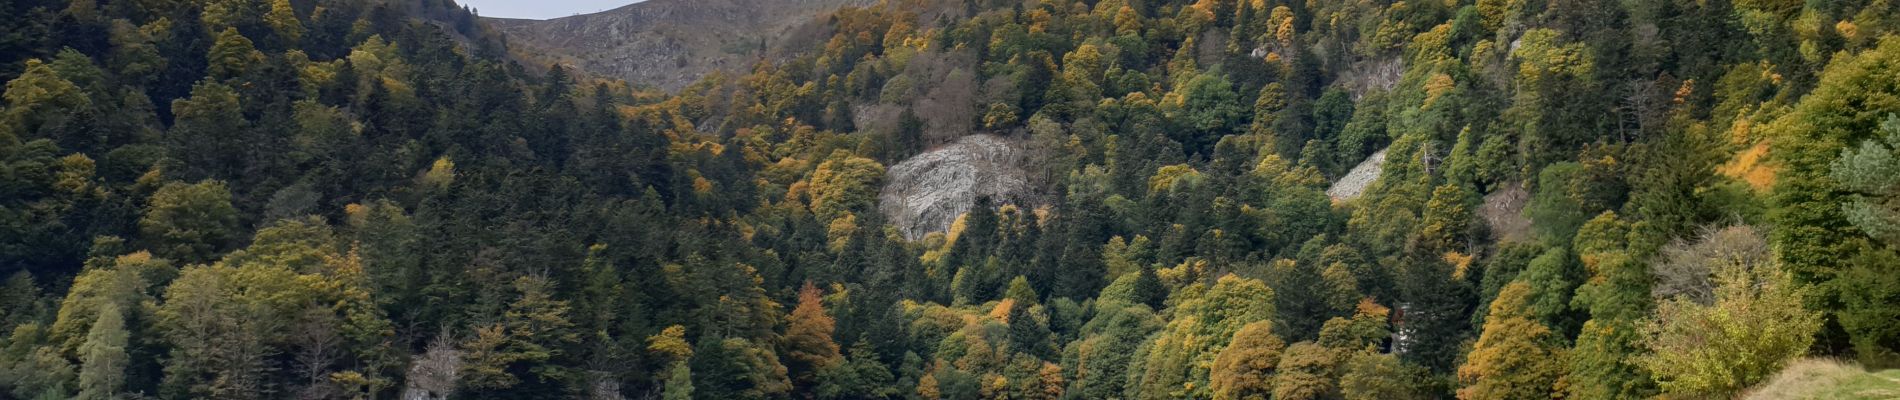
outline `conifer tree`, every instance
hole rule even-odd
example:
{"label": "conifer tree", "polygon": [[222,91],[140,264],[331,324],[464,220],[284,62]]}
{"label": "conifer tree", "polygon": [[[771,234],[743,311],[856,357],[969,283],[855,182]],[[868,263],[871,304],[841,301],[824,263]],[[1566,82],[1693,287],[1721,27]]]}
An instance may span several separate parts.
{"label": "conifer tree", "polygon": [[884,364],[875,358],[875,353],[868,342],[860,341],[848,351],[849,355],[846,360],[820,372],[818,376],[819,385],[813,391],[817,398],[830,399],[887,398],[898,394],[896,378]]}
{"label": "conifer tree", "polygon": [[578,336],[572,331],[574,324],[567,319],[568,302],[552,298],[553,283],[543,276],[524,276],[514,280],[514,288],[518,296],[507,307],[499,321],[477,329],[476,336],[464,345],[469,353],[464,373],[471,388],[494,395],[555,395],[578,376],[562,363],[571,345],[577,342]]}
{"label": "conifer tree", "polygon": [[1026,306],[1038,304],[1040,300],[1035,291],[1024,276],[1018,275],[1010,281],[1007,289],[1005,292],[1005,298],[1015,301],[1016,304]]}
{"label": "conifer tree", "polygon": [[1084,326],[1080,339],[1072,343],[1065,352],[1064,367],[1075,374],[1066,392],[1087,398],[1100,398],[1124,396],[1141,372],[1139,348],[1143,347],[1151,334],[1161,328],[1162,321],[1146,306],[1108,303],[1100,306],[1094,318]]}

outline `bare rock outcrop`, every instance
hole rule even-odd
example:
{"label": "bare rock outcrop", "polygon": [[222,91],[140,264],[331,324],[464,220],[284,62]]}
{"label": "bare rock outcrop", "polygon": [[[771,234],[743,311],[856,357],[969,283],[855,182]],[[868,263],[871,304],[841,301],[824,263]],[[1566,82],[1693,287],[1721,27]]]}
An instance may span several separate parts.
{"label": "bare rock outcrop", "polygon": [[1029,191],[1027,176],[1022,167],[1022,151],[1008,140],[990,135],[973,135],[963,137],[948,145],[919,154],[889,168],[879,201],[879,209],[907,238],[918,239],[932,232],[944,232],[982,196],[989,196],[998,204],[1019,203]]}
{"label": "bare rock outcrop", "polygon": [[1487,224],[1499,243],[1524,242],[1531,240],[1532,221],[1522,215],[1531,195],[1521,182],[1508,182],[1499,185],[1498,189],[1484,197],[1482,206],[1478,209],[1478,214]]}
{"label": "bare rock outcrop", "polygon": [[1327,194],[1335,200],[1342,201],[1355,199],[1361,195],[1365,189],[1380,177],[1386,157],[1386,149],[1381,149],[1356,166],[1338,180],[1327,190]]}

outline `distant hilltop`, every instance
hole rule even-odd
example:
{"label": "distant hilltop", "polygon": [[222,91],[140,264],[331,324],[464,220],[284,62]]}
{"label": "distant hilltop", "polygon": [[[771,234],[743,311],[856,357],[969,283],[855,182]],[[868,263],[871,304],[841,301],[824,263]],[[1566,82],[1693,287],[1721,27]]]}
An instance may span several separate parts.
{"label": "distant hilltop", "polygon": [[776,58],[785,49],[812,49],[824,39],[818,17],[845,6],[869,6],[873,0],[793,0],[769,1],[722,0],[651,0],[597,13],[543,20],[484,18],[509,38],[516,54],[541,64],[558,63],[592,74],[675,91],[713,71],[743,70],[762,58]]}

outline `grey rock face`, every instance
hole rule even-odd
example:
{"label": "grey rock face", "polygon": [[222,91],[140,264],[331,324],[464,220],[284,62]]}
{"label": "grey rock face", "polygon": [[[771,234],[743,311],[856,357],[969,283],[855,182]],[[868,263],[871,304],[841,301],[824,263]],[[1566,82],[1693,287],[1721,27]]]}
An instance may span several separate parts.
{"label": "grey rock face", "polygon": [[960,138],[951,144],[915,156],[889,168],[885,186],[880,194],[879,209],[908,239],[918,239],[932,232],[945,232],[960,215],[968,211],[979,196],[989,196],[998,204],[1019,203],[1029,190],[1025,172],[1022,168],[1022,152],[1008,140],[989,135],[973,135]]}
{"label": "grey rock face", "polygon": [[1327,190],[1327,195],[1336,200],[1350,200],[1359,197],[1367,187],[1377,180],[1382,173],[1382,168],[1386,158],[1386,149],[1381,149],[1370,156],[1364,161],[1353,168],[1344,176],[1337,181]]}

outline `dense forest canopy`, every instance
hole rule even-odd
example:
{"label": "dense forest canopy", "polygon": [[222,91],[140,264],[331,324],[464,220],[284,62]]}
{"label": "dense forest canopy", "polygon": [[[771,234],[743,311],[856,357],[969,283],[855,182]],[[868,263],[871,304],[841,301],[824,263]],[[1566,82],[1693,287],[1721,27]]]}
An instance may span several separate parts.
{"label": "dense forest canopy", "polygon": [[[1840,357],[1872,369],[1900,367],[1900,35],[1900,2],[1889,0],[891,0],[829,14],[798,56],[765,59],[737,73],[713,73],[675,94],[529,61],[470,11],[447,0],[0,0],[0,390],[0,399],[445,398],[916,399],[1585,399],[1734,397],[1801,356]],[[1009,199],[978,198],[947,230],[912,240],[877,210],[889,166],[974,133],[998,136],[1022,148],[1031,194]],[[1328,187],[1377,151],[1386,160],[1360,196],[1332,198]]]}

